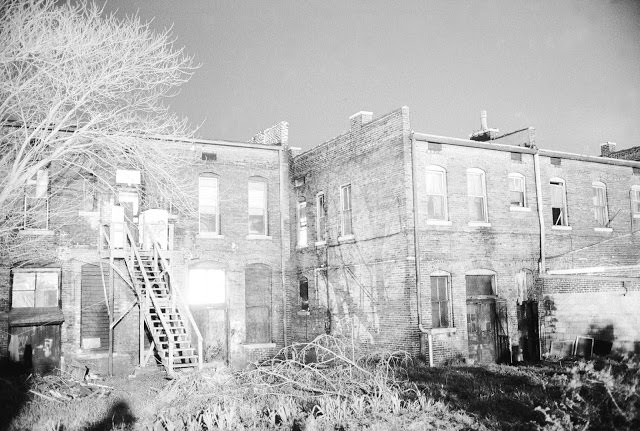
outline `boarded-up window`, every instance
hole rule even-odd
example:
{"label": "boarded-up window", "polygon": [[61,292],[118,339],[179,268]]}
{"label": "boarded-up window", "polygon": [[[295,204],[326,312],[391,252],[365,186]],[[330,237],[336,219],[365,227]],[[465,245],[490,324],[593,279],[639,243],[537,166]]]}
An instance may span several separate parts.
{"label": "boarded-up window", "polygon": [[199,176],[199,233],[206,233],[219,234],[219,209],[218,178],[213,176]]}
{"label": "boarded-up window", "polygon": [[446,186],[446,171],[442,168],[438,166],[431,166],[427,168],[426,175],[427,214],[429,219],[442,220],[447,220]]}
{"label": "boarded-up window", "polygon": [[487,222],[488,220],[487,214],[486,199],[485,176],[484,171],[477,169],[468,169],[467,175],[468,201],[469,205],[470,221],[475,222]]}
{"label": "boarded-up window", "polygon": [[431,286],[432,321],[432,327],[434,328],[451,327],[450,316],[450,301],[449,276],[430,276]]}
{"label": "boarded-up window", "polygon": [[20,270],[13,273],[12,293],[11,304],[12,308],[54,307],[59,307],[59,271],[43,270],[24,271]]}
{"label": "boarded-up window", "polygon": [[567,224],[566,196],[565,191],[565,183],[561,180],[550,180],[551,196],[552,220],[553,226],[566,226]]}
{"label": "boarded-up window", "polygon": [[267,185],[264,180],[256,179],[249,180],[248,191],[248,205],[249,227],[249,234],[258,235],[267,235]]}
{"label": "boarded-up window", "polygon": [[494,279],[494,275],[466,275],[466,290],[467,296],[496,295],[493,287]]}
{"label": "boarded-up window", "polygon": [[246,343],[271,343],[271,268],[263,264],[250,264],[245,269],[245,299],[246,321]]}

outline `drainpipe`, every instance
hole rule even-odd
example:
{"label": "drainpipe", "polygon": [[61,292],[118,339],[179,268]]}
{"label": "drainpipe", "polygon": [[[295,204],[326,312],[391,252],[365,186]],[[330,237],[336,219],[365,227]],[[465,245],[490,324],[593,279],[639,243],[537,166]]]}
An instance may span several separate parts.
{"label": "drainpipe", "polygon": [[536,186],[536,196],[538,215],[540,230],[540,252],[539,273],[543,275],[546,271],[546,238],[543,211],[542,193],[542,189],[540,176],[539,155],[537,149],[533,156],[535,176]]}
{"label": "drainpipe", "polygon": [[[279,156],[280,171],[279,188],[280,214],[280,227],[281,245],[280,249],[281,259],[281,276],[283,308],[283,335],[284,347],[288,346],[287,319],[287,296],[286,275],[285,270],[286,260],[284,248],[285,244],[285,231],[284,212],[288,210],[288,198],[286,198],[286,187],[288,183],[288,171],[285,171],[285,148],[282,143],[278,152]],[[286,165],[288,168],[288,160]]]}
{"label": "drainpipe", "polygon": [[[422,303],[421,294],[421,266],[418,225],[418,213],[417,211],[418,201],[416,181],[417,175],[417,169],[415,161],[415,141],[414,132],[411,132],[411,148],[412,186],[413,211],[414,233],[414,258],[416,274],[415,278],[416,282],[417,317],[419,330],[423,333],[427,333],[428,343],[429,366],[434,367],[432,351],[432,336],[431,331],[423,327],[422,322],[422,312],[421,307]],[[423,351],[422,335],[420,338],[420,351]]]}

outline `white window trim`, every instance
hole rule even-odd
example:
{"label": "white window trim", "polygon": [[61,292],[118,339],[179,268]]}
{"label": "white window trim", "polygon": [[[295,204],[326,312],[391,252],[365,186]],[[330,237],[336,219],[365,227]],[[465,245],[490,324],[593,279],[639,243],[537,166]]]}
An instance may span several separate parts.
{"label": "white window trim", "polygon": [[[600,181],[593,181],[592,184],[592,189],[599,188],[603,190],[604,206],[604,218],[606,219],[605,224],[597,227],[603,228],[607,228],[606,225],[610,223],[609,214],[608,202],[607,189],[606,184]],[[596,212],[596,208],[599,208],[594,204],[594,218],[597,223]]]}
{"label": "white window trim", "polygon": [[[208,238],[220,236],[220,209],[219,178],[216,174],[203,173],[198,176],[198,228],[199,236]],[[212,179],[216,180],[215,184],[216,190],[216,215],[215,213],[216,221],[216,231],[201,231],[201,207],[200,205],[201,181],[203,178]]]}
{"label": "white window trim", "polygon": [[[447,222],[449,221],[448,204],[447,172],[446,169],[438,165],[430,165],[426,168],[425,173],[434,172],[441,174],[442,181],[443,199],[443,206],[444,218],[440,219],[433,218],[429,218],[427,209],[427,221]],[[425,175],[425,185],[428,190],[428,183],[426,179],[427,175]],[[426,193],[427,199],[430,194]],[[432,224],[438,224],[437,222]]]}
{"label": "white window trim", "polygon": [[[566,187],[566,183],[564,179],[558,177],[554,177],[549,180],[548,184],[551,186],[551,183],[558,183],[562,185],[562,191],[563,205],[565,224],[559,225],[553,225],[553,217],[551,221],[551,225],[552,229],[561,230],[571,230],[568,214],[567,193]],[[551,209],[554,206],[550,205]]]}
{"label": "white window trim", "polygon": [[481,179],[481,184],[483,196],[473,196],[469,195],[469,191],[467,189],[467,198],[476,197],[483,197],[484,215],[484,220],[476,220],[469,223],[489,223],[488,213],[488,209],[486,185],[486,173],[482,169],[476,168],[470,168],[466,171],[467,173],[467,185],[469,178],[469,174],[474,175],[479,175]]}
{"label": "white window trim", "polygon": [[521,211],[525,208],[529,208],[527,204],[526,181],[526,177],[522,174],[513,172],[508,174],[509,184],[509,193],[511,193],[510,184],[510,179],[520,179],[522,182],[523,206],[515,206],[510,204],[510,210]]}
{"label": "white window trim", "polygon": [[[341,229],[340,232],[339,241],[345,241],[354,238],[353,231],[353,189],[351,183],[347,183],[340,186],[340,225]],[[351,233],[345,235],[345,228],[344,224],[345,219],[344,196],[344,191],[348,186],[349,190],[349,201],[350,209],[349,207],[351,222]]]}

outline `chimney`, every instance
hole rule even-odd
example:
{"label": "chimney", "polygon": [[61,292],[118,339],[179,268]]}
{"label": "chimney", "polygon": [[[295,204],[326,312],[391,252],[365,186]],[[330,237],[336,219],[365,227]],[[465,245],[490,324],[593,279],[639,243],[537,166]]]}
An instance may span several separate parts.
{"label": "chimney", "polygon": [[469,137],[469,139],[477,141],[484,142],[489,141],[493,139],[498,136],[499,129],[493,128],[488,128],[487,115],[487,111],[482,109],[481,114],[481,130],[473,132]]}
{"label": "chimney", "polygon": [[366,111],[361,111],[354,114],[349,117],[351,131],[356,131],[360,129],[364,125],[372,121],[373,113]]}
{"label": "chimney", "polygon": [[602,157],[610,157],[611,153],[615,152],[616,143],[607,141],[607,142],[600,144],[601,156]]}
{"label": "chimney", "polygon": [[486,110],[482,110],[481,113],[481,131],[485,131],[488,130],[487,119],[487,112]]}
{"label": "chimney", "polygon": [[282,121],[273,126],[264,130],[259,132],[251,138],[249,142],[254,144],[275,145],[288,145],[288,122]]}

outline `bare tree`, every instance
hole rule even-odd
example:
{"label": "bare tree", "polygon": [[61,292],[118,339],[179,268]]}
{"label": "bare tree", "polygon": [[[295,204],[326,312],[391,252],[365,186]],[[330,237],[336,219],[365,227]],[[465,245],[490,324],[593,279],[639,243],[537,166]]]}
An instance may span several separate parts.
{"label": "bare tree", "polygon": [[9,0],[0,9],[0,158],[0,244],[9,247],[16,232],[32,219],[37,221],[40,207],[48,204],[42,197],[47,186],[64,183],[71,173],[91,176],[106,186],[110,185],[116,168],[138,169],[144,172],[146,186],[185,211],[194,210],[175,171],[182,156],[165,145],[167,141],[190,137],[192,133],[185,120],[170,112],[166,102],[190,77],[194,70],[192,59],[175,46],[169,31],[157,32],[137,17],[118,18],[108,15],[95,5],[82,2],[60,5],[53,0]]}

